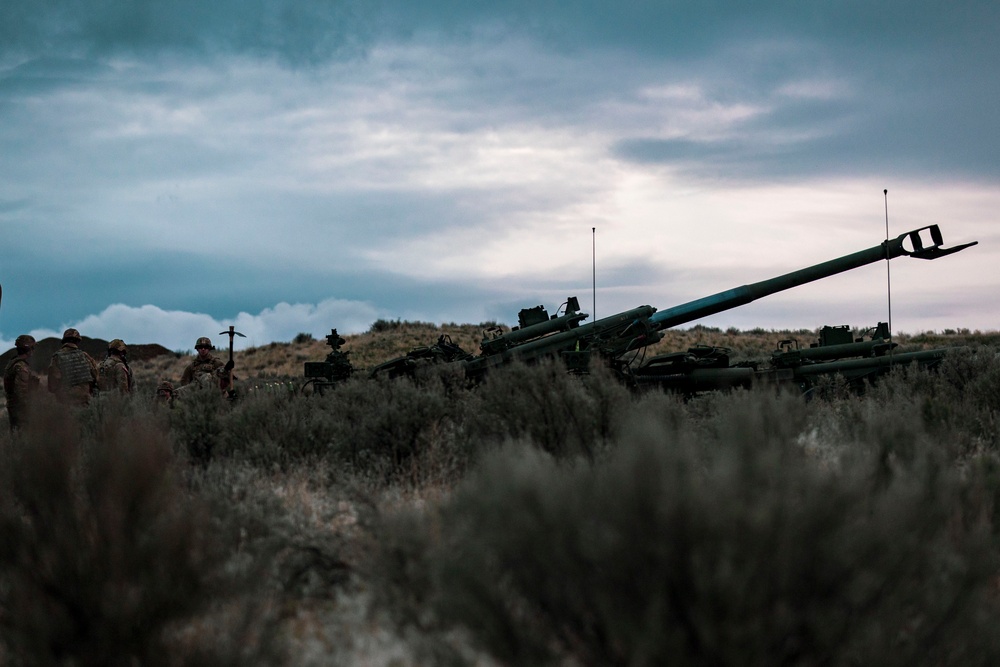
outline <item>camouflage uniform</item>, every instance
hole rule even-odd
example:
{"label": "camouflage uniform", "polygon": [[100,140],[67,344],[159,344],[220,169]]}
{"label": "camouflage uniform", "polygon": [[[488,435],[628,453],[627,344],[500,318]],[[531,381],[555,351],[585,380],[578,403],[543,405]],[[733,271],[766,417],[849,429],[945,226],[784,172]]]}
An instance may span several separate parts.
{"label": "camouflage uniform", "polygon": [[107,358],[100,363],[98,370],[98,388],[102,391],[111,391],[116,390],[123,394],[130,394],[134,389],[134,380],[132,372],[127,362],[127,347],[121,339],[115,339],[109,343]]}
{"label": "camouflage uniform", "polygon": [[70,328],[63,334],[63,346],[52,356],[48,370],[47,382],[49,391],[55,394],[58,400],[64,404],[81,405],[88,404],[97,387],[98,371],[97,364],[93,358],[78,347],[81,337],[77,330]]}
{"label": "camouflage uniform", "polygon": [[163,403],[172,408],[176,396],[176,392],[171,382],[167,381],[161,381],[158,386],[155,396],[157,403]]}
{"label": "camouflage uniform", "polygon": [[[230,382],[230,372],[231,368],[227,368],[227,364],[213,355],[207,353],[203,354],[199,352],[198,356],[191,362],[183,372],[180,384],[185,387],[193,382],[205,387],[209,381],[214,381],[220,390],[228,389]],[[195,350],[210,350],[214,349],[208,337],[201,337],[196,341]]]}
{"label": "camouflage uniform", "polygon": [[29,359],[34,349],[35,339],[29,335],[20,335],[14,343],[19,355],[10,361],[5,369],[3,383],[11,431],[18,429],[25,423],[31,394],[40,387],[40,377],[30,368]]}

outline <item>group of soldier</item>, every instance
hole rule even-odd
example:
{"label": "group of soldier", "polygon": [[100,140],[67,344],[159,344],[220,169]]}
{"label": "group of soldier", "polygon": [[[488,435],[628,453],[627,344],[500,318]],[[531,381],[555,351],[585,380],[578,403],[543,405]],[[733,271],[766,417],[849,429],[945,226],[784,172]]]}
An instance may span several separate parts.
{"label": "group of soldier", "polygon": [[[47,388],[61,404],[84,407],[99,393],[110,392],[126,395],[134,394],[136,387],[132,371],[128,361],[128,347],[122,339],[115,339],[108,343],[107,357],[99,363],[80,347],[82,337],[77,329],[69,328],[63,333],[61,346],[52,356],[44,379]],[[8,364],[4,372],[3,383],[11,431],[15,431],[25,423],[33,396],[42,386],[43,378],[32,369],[30,362],[37,342],[31,335],[24,334],[17,337],[15,344],[17,354]],[[170,381],[162,381],[157,387],[156,398],[170,404],[187,388],[216,386],[225,394],[232,395],[233,361],[224,362],[210,352],[215,349],[208,337],[200,337],[195,346],[197,357],[185,368],[177,390]]]}

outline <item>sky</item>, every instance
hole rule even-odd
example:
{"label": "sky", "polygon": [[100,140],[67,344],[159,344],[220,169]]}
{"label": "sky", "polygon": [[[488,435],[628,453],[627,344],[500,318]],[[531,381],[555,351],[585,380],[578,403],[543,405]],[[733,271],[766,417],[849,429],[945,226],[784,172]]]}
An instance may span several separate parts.
{"label": "sky", "polygon": [[56,336],[72,325],[85,336],[190,350],[203,334],[225,348],[230,324],[245,335],[236,349],[290,340],[300,333],[363,333],[377,320],[515,324],[519,309],[543,304],[552,314],[572,295],[594,319],[645,304],[661,309],[862,250],[910,230],[939,223],[947,246],[978,240],[977,246],[931,262],[906,257],[853,270],[685,325],[777,329],[846,324],[863,328],[891,318],[894,331],[995,330],[1000,326],[1000,125],[1000,51],[994,44],[1000,4],[993,2],[623,1],[203,0],[0,1],[0,348],[7,349],[17,335]]}

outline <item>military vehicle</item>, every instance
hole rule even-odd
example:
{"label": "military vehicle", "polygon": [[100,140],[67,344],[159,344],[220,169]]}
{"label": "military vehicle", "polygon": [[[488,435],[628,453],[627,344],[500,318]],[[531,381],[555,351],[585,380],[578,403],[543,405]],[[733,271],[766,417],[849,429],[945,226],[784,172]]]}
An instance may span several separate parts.
{"label": "military vehicle", "polygon": [[916,363],[922,366],[932,366],[944,359],[948,349],[896,352],[897,343],[890,341],[887,323],[881,322],[856,337],[847,325],[821,327],[818,340],[803,348],[797,339],[781,340],[768,361],[746,360],[735,363],[730,361],[731,350],[721,347],[699,345],[682,352],[658,355],[645,362],[626,376],[633,386],[657,385],[671,391],[692,395],[704,391],[767,384],[795,385],[805,393],[814,388],[819,378],[837,375],[845,383],[859,388],[867,380],[877,377],[892,367]]}
{"label": "military vehicle", "polygon": [[531,363],[548,358],[562,359],[570,372],[585,372],[596,358],[604,361],[625,381],[634,386],[660,386],[667,389],[688,392],[766,382],[793,382],[807,390],[817,377],[837,373],[855,381],[879,373],[896,364],[934,363],[944,357],[945,350],[897,353],[884,322],[872,329],[868,338],[855,338],[846,326],[823,328],[818,342],[803,348],[794,340],[784,341],[768,362],[731,363],[728,350],[701,346],[654,357],[635,366],[636,352],[663,339],[663,330],[744,305],[769,295],[870,264],[899,257],[934,260],[976,245],[976,241],[946,248],[938,225],[932,225],[904,233],[870,248],[769,279],[737,287],[662,310],[644,305],[585,324],[588,314],[581,311],[577,297],[569,297],[552,316],[542,305],[520,310],[517,325],[505,332],[499,326],[485,329],[478,356],[439,341],[437,346],[420,348],[403,357],[387,361],[372,370],[373,377],[411,375],[424,365],[434,363],[460,363],[467,377],[476,382],[492,369],[515,362]]}

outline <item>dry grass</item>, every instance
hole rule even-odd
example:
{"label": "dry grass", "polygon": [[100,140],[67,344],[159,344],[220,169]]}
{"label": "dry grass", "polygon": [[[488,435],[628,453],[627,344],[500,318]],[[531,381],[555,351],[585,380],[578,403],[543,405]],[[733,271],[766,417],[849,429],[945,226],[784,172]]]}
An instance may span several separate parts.
{"label": "dry grass", "polygon": [[[401,322],[392,324],[390,330],[343,336],[347,342],[340,349],[349,354],[356,371],[363,372],[385,361],[404,355],[415,347],[433,345],[440,335],[448,335],[456,343],[471,353],[477,353],[482,337],[479,325],[440,325]],[[275,342],[237,352],[234,356],[238,380],[274,380],[302,379],[305,361],[324,361],[330,349],[324,338],[296,342]],[[165,355],[148,361],[134,363],[133,368],[137,381],[150,388],[163,379],[178,384],[185,367],[194,359],[193,355]],[[214,353],[221,358],[227,357],[227,351],[219,350]]]}

